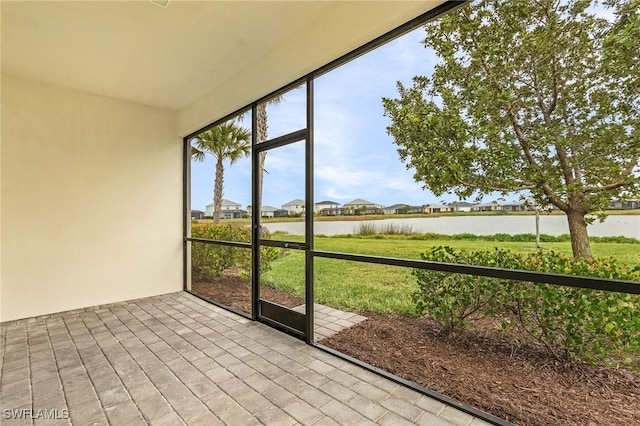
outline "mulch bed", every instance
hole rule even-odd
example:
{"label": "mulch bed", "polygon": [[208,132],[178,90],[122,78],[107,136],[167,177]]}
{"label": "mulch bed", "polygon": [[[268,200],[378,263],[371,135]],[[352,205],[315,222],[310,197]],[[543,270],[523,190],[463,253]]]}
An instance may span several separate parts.
{"label": "mulch bed", "polygon": [[[237,276],[236,271],[232,270],[228,270],[213,283],[195,274],[192,278],[192,291],[200,296],[245,313],[251,314],[252,305],[251,302],[251,287],[249,282]],[[284,306],[292,308],[301,305],[305,303],[305,299],[287,292],[265,286],[261,286],[260,291],[261,298],[278,303]]]}
{"label": "mulch bed", "polygon": [[[433,321],[423,317],[382,315],[365,312],[358,312],[369,319],[320,342],[336,350],[506,420],[523,425],[640,425],[640,373],[563,363],[534,348],[519,348],[515,353],[497,334],[469,331],[457,338],[447,337]],[[250,285],[231,273],[223,276],[214,284],[195,278],[192,287],[194,292],[223,304],[248,313],[251,309]],[[263,286],[261,292],[263,298],[291,307],[305,303],[303,298]]]}

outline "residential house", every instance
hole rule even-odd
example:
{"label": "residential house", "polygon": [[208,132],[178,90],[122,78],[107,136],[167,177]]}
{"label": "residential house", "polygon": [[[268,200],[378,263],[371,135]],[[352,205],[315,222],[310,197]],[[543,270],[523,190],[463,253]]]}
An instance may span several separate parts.
{"label": "residential house", "polygon": [[[235,202],[227,199],[222,199],[221,206],[220,216],[222,219],[226,219],[243,218],[248,216],[247,211],[241,209],[241,204]],[[206,205],[206,210],[204,214],[205,217],[213,217],[214,209],[213,203]]]}
{"label": "residential house", "polygon": [[339,216],[346,215],[348,214],[347,209],[346,209],[342,207],[334,206],[335,207],[324,208],[318,211],[318,214],[322,216]]}
{"label": "residential house", "polygon": [[452,206],[452,211],[457,212],[470,212],[472,208],[475,204],[463,201],[455,201],[450,204],[451,208]]}
{"label": "residential house", "polygon": [[385,214],[398,214],[400,210],[406,207],[409,207],[405,204],[396,204],[388,206],[382,208],[382,212]]}
{"label": "residential house", "polygon": [[[275,207],[270,206],[266,205],[268,206],[262,206],[261,211],[261,217],[265,217],[267,218],[272,217],[276,217],[276,212],[282,213],[283,210]],[[287,213],[283,214],[286,215],[286,214]]]}
{"label": "residential house", "polygon": [[282,209],[287,210],[289,215],[300,215],[304,213],[305,209],[305,201],[301,199],[294,199],[282,205]]}
{"label": "residential house", "polygon": [[191,219],[194,220],[200,220],[204,218],[204,212],[199,210],[191,210]]}
{"label": "residential house", "polygon": [[423,212],[426,213],[436,213],[449,212],[453,211],[453,207],[451,205],[435,204],[428,204],[423,207]]}
{"label": "residential house", "polygon": [[422,206],[413,206],[406,204],[396,204],[381,208],[382,213],[387,214],[399,214],[418,213],[422,213]]}
{"label": "residential house", "polygon": [[501,211],[503,205],[507,204],[505,201],[501,200],[496,200],[488,202],[487,202],[475,205],[471,208],[471,211]]}
{"label": "residential house", "polygon": [[211,203],[205,206],[205,210],[204,217],[210,218],[213,217],[214,205],[215,204]]}
{"label": "residential house", "polygon": [[331,201],[323,201],[315,203],[314,208],[314,212],[317,213],[321,213],[322,210],[327,209],[335,209],[339,207],[339,203]]}
{"label": "residential house", "polygon": [[224,219],[233,219],[244,218],[248,217],[248,213],[246,210],[238,209],[234,209],[230,210],[221,210],[221,218]]}
{"label": "residential house", "polygon": [[612,209],[636,209],[640,208],[640,200],[611,200],[609,204],[609,208]]}
{"label": "residential house", "polygon": [[528,200],[518,200],[520,201],[507,202],[502,205],[502,211],[523,211],[532,210],[534,204]]}
{"label": "residential house", "polygon": [[423,213],[423,207],[421,206],[412,206],[408,205],[398,213],[406,214],[415,213]]}
{"label": "residential house", "polygon": [[[262,206],[261,213],[261,217],[283,217],[288,216],[289,212],[287,210],[281,209],[271,206]],[[249,218],[252,214],[252,207],[250,204],[247,208],[247,215]]]}
{"label": "residential house", "polygon": [[[381,212],[384,206],[381,204],[372,203],[371,201],[364,200],[361,198],[357,198],[354,200],[343,204],[342,207],[346,210],[351,210],[353,214],[364,214],[368,213]],[[355,213],[357,209],[359,213]]]}
{"label": "residential house", "polygon": [[241,210],[241,204],[230,200],[226,199],[223,198],[221,204],[221,210]]}

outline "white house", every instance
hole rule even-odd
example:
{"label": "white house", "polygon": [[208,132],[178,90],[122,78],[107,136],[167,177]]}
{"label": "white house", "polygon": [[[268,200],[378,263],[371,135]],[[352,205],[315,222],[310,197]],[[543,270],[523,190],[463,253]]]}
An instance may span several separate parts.
{"label": "white house", "polygon": [[[241,208],[241,204],[235,202],[227,199],[222,199],[221,206],[221,218],[231,218],[242,217],[241,213],[245,213]],[[204,216],[209,217],[213,217],[214,209],[213,203],[211,203],[206,206],[206,208]]]}
{"label": "white house", "polygon": [[505,202],[507,201],[499,200],[496,200],[492,201],[479,204],[476,205],[471,208],[471,211],[499,211],[503,210],[503,206],[508,203]]}
{"label": "white house", "polygon": [[324,209],[335,209],[339,207],[339,203],[331,201],[323,201],[315,203],[314,208],[314,213],[318,213]]}
{"label": "white house", "polygon": [[432,204],[428,204],[423,207],[423,212],[426,213],[438,213],[454,211],[452,206],[434,203]]}
{"label": "white house", "polygon": [[508,202],[502,205],[502,211],[520,211],[533,210],[534,202],[530,200],[520,200],[518,201]]}
{"label": "white house", "polygon": [[382,208],[382,212],[385,214],[397,214],[403,211],[403,209],[407,209],[407,211],[410,207],[406,204],[395,204],[390,206],[384,207]]}
{"label": "white house", "polygon": [[294,199],[282,205],[282,209],[288,211],[290,215],[293,214],[301,214],[304,212],[305,208],[305,201],[301,199]]}
{"label": "white house", "polygon": [[450,204],[452,208],[452,211],[457,212],[470,212],[474,206],[474,204],[472,203],[467,202],[463,201],[455,201]]}
{"label": "white house", "polygon": [[227,199],[222,199],[221,208],[223,210],[240,210],[241,208],[241,204]]}
{"label": "white house", "polygon": [[275,217],[276,212],[281,210],[277,208],[270,206],[262,206],[261,211],[261,216],[264,217]]}
{"label": "white house", "polygon": [[205,213],[204,216],[209,217],[209,218],[213,216],[213,212],[214,210],[213,205],[214,207],[213,203],[211,203],[207,205],[205,209]]}
{"label": "white house", "polygon": [[356,199],[342,205],[344,208],[353,209],[369,208],[374,209],[378,208],[381,209],[385,206],[378,204],[362,199]]}

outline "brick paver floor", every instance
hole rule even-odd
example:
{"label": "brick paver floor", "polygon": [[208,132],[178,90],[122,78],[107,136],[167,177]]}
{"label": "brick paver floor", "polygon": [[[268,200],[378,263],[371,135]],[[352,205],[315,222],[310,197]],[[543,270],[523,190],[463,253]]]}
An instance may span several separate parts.
{"label": "brick paver floor", "polygon": [[368,424],[482,425],[487,423],[304,343],[300,340],[207,303],[184,292],[165,295],[4,323],[0,335],[0,424],[5,425],[132,425],[148,423],[154,425],[294,425]]}
{"label": "brick paver floor", "polygon": [[[333,335],[346,328],[352,327],[367,318],[357,314],[339,310],[323,305],[315,303],[314,306],[314,337],[315,341],[319,341],[325,338]],[[293,308],[293,310],[304,314],[306,310],[306,305],[301,305]]]}

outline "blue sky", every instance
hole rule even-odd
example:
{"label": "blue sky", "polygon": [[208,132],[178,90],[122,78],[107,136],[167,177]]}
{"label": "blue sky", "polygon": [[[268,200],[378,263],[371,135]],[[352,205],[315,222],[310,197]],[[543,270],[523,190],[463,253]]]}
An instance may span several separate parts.
{"label": "blue sky", "polygon": [[[387,135],[386,128],[391,122],[383,116],[382,97],[397,97],[396,82],[401,80],[407,87],[415,75],[430,76],[437,59],[421,42],[425,35],[424,28],[419,28],[322,76],[315,80],[315,147],[314,202],[329,200],[342,204],[359,197],[386,206],[398,203],[417,205],[457,200],[457,196],[445,194],[437,197],[414,181],[412,172],[400,161],[391,137]],[[278,207],[295,198],[304,199],[304,148],[302,142],[270,151],[267,156],[263,204]],[[268,106],[269,139],[305,127],[305,88],[286,93],[282,104]],[[244,208],[251,203],[251,180],[250,159],[244,159],[231,166],[226,163],[224,198],[239,202]],[[205,162],[192,164],[192,208],[202,210],[213,200],[214,160],[209,158]],[[600,17],[613,20],[613,11],[599,4],[591,8]],[[483,197],[485,202],[498,198],[499,193]],[[519,199],[516,193],[506,197],[509,201]],[[243,123],[250,128],[250,117],[245,117]]]}
{"label": "blue sky", "polygon": [[[382,97],[396,97],[396,81],[409,84],[414,75],[430,75],[436,59],[420,42],[424,37],[424,30],[419,28],[322,76],[315,80],[315,182],[315,201],[331,200],[342,204],[359,197],[384,205],[403,203],[419,205],[437,202],[443,199],[452,201],[457,198],[453,196],[436,197],[413,180],[413,171],[407,169],[400,161],[391,137],[387,135],[386,128],[391,122],[383,116]],[[302,142],[270,151],[267,156],[263,204],[278,207],[295,198],[304,199],[304,148]],[[286,94],[282,103],[268,106],[269,139],[305,127],[305,87]],[[250,159],[243,159],[233,165],[225,164],[225,182],[224,197],[242,204],[243,208],[251,203],[250,184]],[[214,161],[209,157],[205,162],[192,164],[192,208],[203,210],[212,200]],[[251,119],[245,117],[243,123],[249,128]]]}

